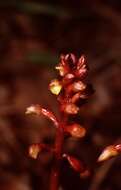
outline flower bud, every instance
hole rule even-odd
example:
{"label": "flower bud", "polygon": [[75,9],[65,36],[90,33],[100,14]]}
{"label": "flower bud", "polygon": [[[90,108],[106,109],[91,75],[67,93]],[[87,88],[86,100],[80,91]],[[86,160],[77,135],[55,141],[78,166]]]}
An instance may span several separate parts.
{"label": "flower bud", "polygon": [[87,64],[85,62],[85,57],[82,55],[79,59],[78,64],[77,62],[77,67],[75,72],[76,76],[80,78],[84,78],[86,76],[88,68],[87,69]]}
{"label": "flower bud", "polygon": [[65,61],[65,55],[61,55],[60,58],[60,63],[54,68],[59,71],[60,76],[64,77],[62,76],[64,76],[70,71],[68,63]]}
{"label": "flower bud", "polygon": [[62,88],[62,86],[60,82],[56,79],[54,79],[54,81],[53,79],[49,85],[49,88],[50,90],[53,94],[58,95],[60,92]]}
{"label": "flower bud", "polygon": [[67,159],[72,168],[76,171],[80,173],[84,171],[84,167],[81,161],[72,156],[68,155],[69,154],[64,154],[63,157]]}
{"label": "flower bud", "polygon": [[65,131],[69,133],[74,137],[79,138],[81,138],[85,136],[86,132],[85,128],[81,126],[80,125],[75,123],[75,124],[70,125],[65,128]]}
{"label": "flower bud", "polygon": [[79,110],[79,109],[76,105],[72,103],[67,103],[69,104],[65,104],[61,106],[62,111],[63,111],[68,114],[77,114]]}
{"label": "flower bud", "polygon": [[39,153],[40,153],[42,149],[40,145],[38,144],[34,144],[30,146],[29,149],[29,156],[34,159],[36,159],[37,158]]}
{"label": "flower bud", "polygon": [[70,53],[70,54],[65,55],[65,60],[70,66],[74,66],[76,62],[76,58],[74,54]]}
{"label": "flower bud", "polygon": [[83,54],[79,59],[78,63],[77,68],[78,69],[84,66],[84,69],[86,64],[85,63],[86,59],[85,61],[85,56]]}
{"label": "flower bud", "polygon": [[117,154],[118,156],[118,151],[116,149],[114,145],[109,145],[111,146],[106,147],[101,154],[98,159],[98,162],[104,161],[110,159],[108,158],[115,157]]}

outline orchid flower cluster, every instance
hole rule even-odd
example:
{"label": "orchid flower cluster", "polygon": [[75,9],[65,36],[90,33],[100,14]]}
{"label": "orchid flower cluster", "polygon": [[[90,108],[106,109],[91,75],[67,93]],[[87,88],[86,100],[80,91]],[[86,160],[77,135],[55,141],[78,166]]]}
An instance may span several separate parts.
{"label": "orchid flower cluster", "polygon": [[55,143],[54,143],[53,147],[49,147],[48,145],[40,143],[36,144],[32,144],[29,148],[29,154],[32,158],[36,159],[43,150],[50,151],[53,153],[54,161],[52,164],[52,172],[50,178],[50,190],[57,190],[59,185],[59,176],[61,164],[63,159],[66,159],[74,170],[78,172],[81,177],[88,176],[89,172],[85,166],[82,161],[75,157],[64,152],[63,151],[64,142],[64,138],[67,134],[75,138],[83,138],[86,134],[86,130],[83,126],[78,123],[74,122],[70,122],[69,118],[73,115],[78,115],[80,108],[85,102],[93,92],[92,85],[88,84],[86,79],[88,74],[88,68],[86,60],[83,55],[78,59],[74,54],[70,53],[71,54],[61,55],[60,58],[60,62],[55,68],[59,73],[59,78],[51,81],[49,85],[49,89],[52,94],[56,95],[59,103],[60,118],[57,118],[54,113],[49,110],[44,108],[39,105],[33,105],[27,108],[26,113],[29,114],[35,114],[39,116],[42,114],[46,117],[52,121],[55,127],[56,131]]}

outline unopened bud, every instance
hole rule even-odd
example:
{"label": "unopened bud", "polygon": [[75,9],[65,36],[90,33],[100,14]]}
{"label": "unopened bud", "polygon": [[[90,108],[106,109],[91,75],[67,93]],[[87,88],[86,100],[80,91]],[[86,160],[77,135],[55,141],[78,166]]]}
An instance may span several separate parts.
{"label": "unopened bud", "polygon": [[56,79],[54,79],[54,81],[53,79],[49,85],[49,88],[50,90],[53,94],[58,95],[60,92],[62,88],[62,86],[60,82]]}
{"label": "unopened bud", "polygon": [[67,132],[70,133],[73,137],[80,138],[84,137],[86,133],[86,132],[85,128],[81,126],[78,124],[73,124],[68,126],[65,128],[66,133]]}
{"label": "unopened bud", "polygon": [[39,156],[38,155],[41,151],[41,146],[38,144],[34,144],[30,146],[29,149],[29,156],[34,159],[35,159]]}
{"label": "unopened bud", "polygon": [[70,53],[71,54],[67,54],[65,57],[65,61],[66,61],[71,64],[75,65],[76,61],[76,58],[74,54]]}
{"label": "unopened bud", "polygon": [[85,68],[85,60],[86,62],[85,57],[83,54],[79,59],[79,61],[78,66],[83,67],[84,66]]}
{"label": "unopened bud", "polygon": [[84,56],[82,55],[79,59],[78,63],[77,64],[77,68],[75,72],[76,76],[80,78],[84,78],[86,76],[88,68],[87,69],[87,64],[85,63],[86,61]]}
{"label": "unopened bud", "polygon": [[111,146],[106,147],[101,154],[98,159],[98,162],[104,161],[110,159],[108,158],[115,157],[117,154],[118,156],[118,151],[116,149],[114,145],[109,145]]}
{"label": "unopened bud", "polygon": [[71,156],[67,154],[63,154],[63,157],[67,159],[72,168],[76,171],[80,173],[84,171],[84,167],[81,161],[72,156]]}

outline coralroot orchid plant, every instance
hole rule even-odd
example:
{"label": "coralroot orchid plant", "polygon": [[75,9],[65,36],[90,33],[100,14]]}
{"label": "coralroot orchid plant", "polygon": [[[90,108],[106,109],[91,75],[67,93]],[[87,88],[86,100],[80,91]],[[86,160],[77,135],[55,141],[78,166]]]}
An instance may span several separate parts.
{"label": "coralroot orchid plant", "polygon": [[83,162],[73,156],[63,152],[64,140],[65,135],[68,134],[76,138],[82,138],[86,135],[86,130],[83,126],[78,123],[69,121],[69,117],[73,115],[77,115],[79,113],[80,107],[85,101],[91,95],[93,91],[90,84],[86,82],[88,71],[87,63],[83,54],[78,60],[75,55],[70,53],[66,55],[61,55],[59,64],[55,67],[59,72],[59,79],[55,79],[50,82],[49,87],[51,93],[56,95],[59,103],[60,118],[58,118],[49,110],[44,108],[39,105],[33,105],[27,108],[26,113],[29,114],[43,115],[52,121],[56,129],[56,133],[55,142],[53,148],[52,148],[45,144],[39,144],[41,143],[31,145],[29,149],[29,154],[32,158],[36,159],[42,150],[50,151],[53,153],[54,161],[52,165],[52,169],[50,179],[50,190],[58,190],[59,186],[59,181],[60,169],[63,159],[67,159],[67,160],[73,169],[78,172],[80,176],[88,176],[89,172],[83,163]]}

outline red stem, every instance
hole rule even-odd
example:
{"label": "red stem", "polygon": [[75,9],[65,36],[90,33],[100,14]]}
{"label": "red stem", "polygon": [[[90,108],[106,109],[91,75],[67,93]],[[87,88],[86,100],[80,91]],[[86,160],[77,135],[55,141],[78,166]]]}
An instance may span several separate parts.
{"label": "red stem", "polygon": [[63,141],[64,139],[64,127],[66,124],[66,118],[64,115],[63,120],[64,121],[59,123],[59,127],[57,129],[55,143],[55,159],[53,167],[51,172],[50,183],[50,190],[58,190],[59,186],[59,180],[60,168],[62,156]]}

